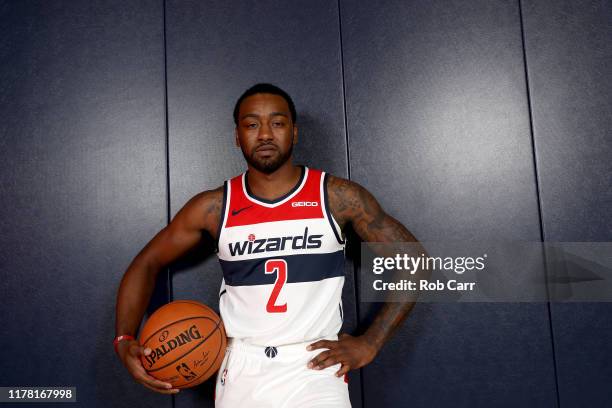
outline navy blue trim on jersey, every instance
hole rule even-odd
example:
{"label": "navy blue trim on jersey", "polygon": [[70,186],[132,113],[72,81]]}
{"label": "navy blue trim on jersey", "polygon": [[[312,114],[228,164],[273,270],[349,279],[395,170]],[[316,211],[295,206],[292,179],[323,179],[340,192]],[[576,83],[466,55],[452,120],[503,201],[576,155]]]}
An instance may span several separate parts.
{"label": "navy blue trim on jersey", "polygon": [[328,175],[329,174],[325,173],[324,178],[323,198],[327,216],[328,221],[333,231],[338,243],[343,244],[345,243],[335,226],[333,220],[329,205],[328,194]]}
{"label": "navy blue trim on jersey", "polygon": [[300,165],[301,169],[301,174],[299,179],[297,183],[290,191],[278,198],[273,200],[270,200],[259,197],[252,193],[249,186],[248,181],[248,170],[244,174],[245,180],[246,193],[249,197],[262,202],[269,204],[274,204],[279,202],[283,200],[295,192],[301,185],[305,175],[305,166]]}
{"label": "navy blue trim on jersey", "polygon": [[226,285],[237,286],[248,286],[255,285],[274,284],[278,274],[266,274],[264,270],[265,262],[270,259],[282,259],[286,261],[287,265],[287,283],[308,282],[312,282],[334,277],[339,277],[344,276],[344,251],[340,250],[332,253],[312,254],[304,254],[284,256],[269,257],[237,261],[228,261],[219,259],[223,272],[224,278]]}
{"label": "navy blue trim on jersey", "polygon": [[225,218],[227,199],[228,183],[227,181],[224,181],[223,186],[223,196],[221,210],[221,214],[218,228],[217,233],[215,239],[215,252],[218,252],[218,245],[221,232],[224,224]]}
{"label": "navy blue trim on jersey", "polygon": [[339,309],[341,321],[343,322],[343,312],[341,303],[339,303]]}
{"label": "navy blue trim on jersey", "polygon": [[224,290],[220,292],[219,297],[220,297],[228,291],[225,289]]}

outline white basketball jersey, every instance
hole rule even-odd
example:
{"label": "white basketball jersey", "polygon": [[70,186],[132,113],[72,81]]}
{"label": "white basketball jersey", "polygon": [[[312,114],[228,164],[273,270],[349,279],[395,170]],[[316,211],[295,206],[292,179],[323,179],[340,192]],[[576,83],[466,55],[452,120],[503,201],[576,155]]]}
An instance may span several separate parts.
{"label": "white basketball jersey", "polygon": [[246,172],[225,182],[223,212],[218,239],[218,256],[224,276],[220,292],[220,311],[228,336],[240,339],[255,345],[272,346],[303,342],[337,334],[342,324],[341,294],[344,281],[344,241],[327,205],[326,176],[324,172],[303,167],[301,177],[297,185],[286,195],[273,201],[258,198],[249,191]]}

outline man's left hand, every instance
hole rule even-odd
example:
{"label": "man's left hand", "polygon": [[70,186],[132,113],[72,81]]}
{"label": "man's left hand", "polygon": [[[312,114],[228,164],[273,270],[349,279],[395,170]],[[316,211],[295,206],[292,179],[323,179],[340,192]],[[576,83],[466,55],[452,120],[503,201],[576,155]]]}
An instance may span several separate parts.
{"label": "man's left hand", "polygon": [[316,370],[320,370],[333,365],[340,363],[342,367],[335,373],[338,377],[342,376],[350,370],[360,368],[371,362],[379,351],[362,336],[356,337],[346,334],[340,334],[337,341],[329,340],[321,340],[309,345],[307,350],[328,349],[318,355],[308,363],[308,367]]}

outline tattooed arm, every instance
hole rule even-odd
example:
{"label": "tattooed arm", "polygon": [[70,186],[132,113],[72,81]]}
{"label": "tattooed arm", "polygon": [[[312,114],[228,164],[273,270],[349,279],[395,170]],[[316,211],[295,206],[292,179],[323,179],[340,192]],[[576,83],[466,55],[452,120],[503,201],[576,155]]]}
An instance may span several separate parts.
{"label": "tattooed arm", "polygon": [[[416,238],[397,220],[385,213],[374,197],[364,188],[356,183],[329,175],[327,186],[330,210],[343,231],[349,223],[362,240],[368,242],[417,242]],[[310,368],[321,369],[338,363],[342,365],[337,373],[338,377],[353,369],[359,368],[372,361],[383,345],[406,317],[413,307],[415,302],[397,303],[384,303],[368,330],[361,336],[355,337],[343,334],[337,342],[327,341],[319,341],[312,344],[310,349],[327,348],[328,350],[316,356],[309,364]]]}
{"label": "tattooed arm", "polygon": [[[160,231],[140,252],[133,260],[124,274],[119,287],[116,306],[116,335],[130,335],[135,337],[154,288],[157,274],[166,266],[180,257],[199,242],[204,230],[216,237],[222,209],[223,187],[214,190],[203,192],[191,198],[175,216],[170,224]],[[154,391],[167,394],[179,392],[170,388],[170,384],[157,380],[146,373],[139,358],[145,351],[136,340],[125,340],[118,343],[117,352],[122,362],[137,382]]]}

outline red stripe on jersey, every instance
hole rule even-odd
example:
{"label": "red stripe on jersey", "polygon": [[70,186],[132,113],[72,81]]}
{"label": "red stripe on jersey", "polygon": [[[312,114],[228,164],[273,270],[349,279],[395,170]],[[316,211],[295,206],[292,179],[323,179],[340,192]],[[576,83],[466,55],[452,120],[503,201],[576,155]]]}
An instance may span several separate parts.
{"label": "red stripe on jersey", "polygon": [[230,227],[278,221],[324,218],[322,206],[322,198],[320,193],[321,171],[309,168],[302,188],[290,199],[283,203],[269,207],[262,205],[246,196],[243,187],[243,174],[232,178],[229,183],[230,195],[229,209],[224,227]]}

